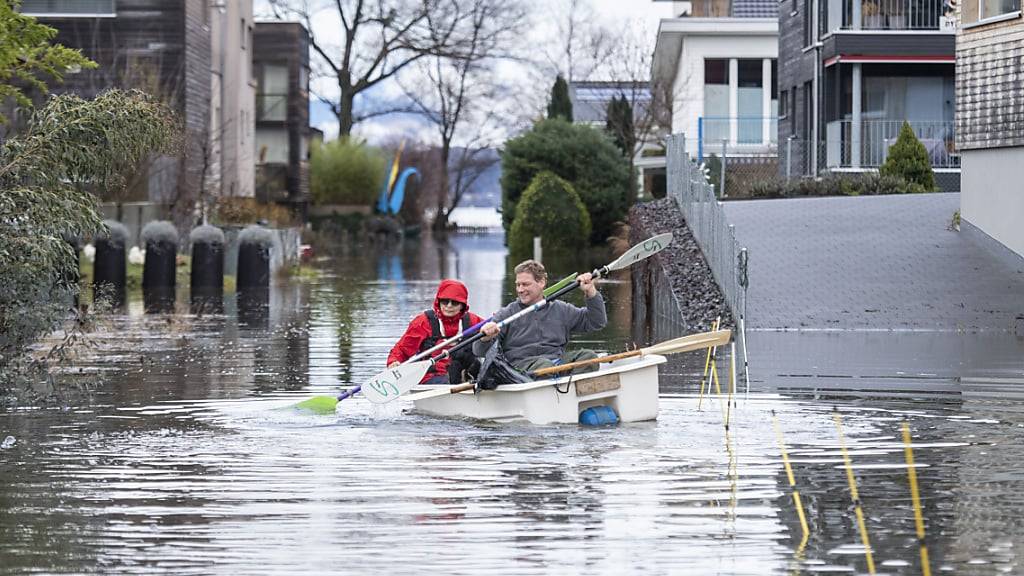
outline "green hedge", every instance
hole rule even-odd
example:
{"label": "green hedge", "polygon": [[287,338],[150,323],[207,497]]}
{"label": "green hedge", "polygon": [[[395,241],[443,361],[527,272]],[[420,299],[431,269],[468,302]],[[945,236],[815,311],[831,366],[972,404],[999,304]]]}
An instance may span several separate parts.
{"label": "green hedge", "polygon": [[373,203],[380,192],[385,174],[386,159],[375,149],[357,140],[343,138],[322,144],[313,148],[310,163],[310,191],[316,204],[326,204],[368,205]]}
{"label": "green hedge", "polygon": [[613,233],[615,223],[624,219],[632,199],[630,195],[630,168],[627,160],[603,132],[587,126],[571,124],[560,119],[540,121],[528,132],[507,142],[502,158],[502,191],[503,225],[509,231],[520,198],[535,176],[544,171],[550,171],[572,185],[588,211],[592,225],[590,243],[602,243]]}
{"label": "green hedge", "polygon": [[750,186],[750,198],[768,198],[818,196],[850,196],[918,193],[929,192],[917,183],[908,182],[897,176],[888,176],[873,172],[838,174],[829,174],[817,179],[799,179],[788,181],[782,178],[776,178],[755,183]]}
{"label": "green hedge", "polygon": [[584,248],[591,233],[591,219],[579,196],[570,183],[548,171],[543,171],[535,177],[517,205],[516,214],[509,233],[509,247],[514,261],[531,257],[533,237],[540,236],[545,257],[549,255],[556,257],[567,256]]}

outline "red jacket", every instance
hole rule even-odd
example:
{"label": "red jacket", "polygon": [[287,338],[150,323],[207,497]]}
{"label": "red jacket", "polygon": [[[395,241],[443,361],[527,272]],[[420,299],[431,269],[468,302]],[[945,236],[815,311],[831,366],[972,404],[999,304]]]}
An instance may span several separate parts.
{"label": "red jacket", "polygon": [[[484,319],[468,311],[468,290],[460,281],[446,279],[441,282],[433,303],[433,310],[438,319],[442,319],[442,338],[446,339],[458,334],[462,329],[461,322],[464,315],[469,313],[469,326],[474,325]],[[422,343],[432,335],[433,331],[429,321],[423,312],[414,317],[403,335],[392,349],[387,359],[388,366],[394,361],[402,362],[419,353]],[[439,299],[449,299],[458,301],[464,304],[462,311],[454,317],[446,317],[441,313]],[[423,381],[438,375],[446,375],[449,361],[446,357],[435,364],[431,370],[424,376]]]}

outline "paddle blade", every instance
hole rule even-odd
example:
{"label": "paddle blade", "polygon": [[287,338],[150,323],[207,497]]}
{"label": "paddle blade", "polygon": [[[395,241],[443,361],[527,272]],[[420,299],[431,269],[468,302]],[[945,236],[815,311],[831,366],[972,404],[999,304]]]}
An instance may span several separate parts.
{"label": "paddle blade", "polygon": [[645,354],[668,354],[679,353],[727,345],[731,338],[731,330],[719,330],[716,331],[694,334],[653,345],[642,349]]}
{"label": "paddle blade", "polygon": [[669,245],[672,241],[673,237],[672,233],[664,233],[648,239],[635,245],[628,250],[621,256],[606,267],[610,271],[619,270],[627,267],[639,261],[647,258],[659,252]]}
{"label": "paddle blade", "polygon": [[316,396],[294,405],[293,409],[313,414],[322,415],[334,414],[338,400],[332,396]]}
{"label": "paddle blade", "polygon": [[362,393],[371,402],[379,404],[390,402],[409,390],[413,386],[419,383],[430,368],[432,363],[428,360],[406,364],[384,370],[362,386]]}

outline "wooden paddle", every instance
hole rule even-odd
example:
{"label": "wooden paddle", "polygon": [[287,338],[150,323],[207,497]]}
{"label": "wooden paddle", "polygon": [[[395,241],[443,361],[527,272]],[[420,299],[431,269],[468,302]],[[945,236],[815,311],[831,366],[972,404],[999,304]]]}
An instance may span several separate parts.
{"label": "wooden paddle", "polygon": [[[609,363],[628,358],[645,356],[651,354],[673,354],[726,345],[731,339],[731,330],[719,330],[715,331],[689,335],[635,350],[620,353],[541,369],[531,372],[532,376],[543,376],[571,370],[579,367],[602,363]],[[421,392],[407,396],[407,400],[413,401],[471,390],[475,387],[475,383],[465,383],[459,385]]]}

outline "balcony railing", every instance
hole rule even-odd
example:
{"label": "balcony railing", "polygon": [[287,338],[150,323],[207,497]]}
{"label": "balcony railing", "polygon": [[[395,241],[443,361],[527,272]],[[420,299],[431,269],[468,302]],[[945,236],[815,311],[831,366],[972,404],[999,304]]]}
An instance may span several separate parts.
{"label": "balcony railing", "polygon": [[775,146],[777,142],[778,122],[777,117],[699,117],[698,122],[698,157],[708,154],[720,154],[723,146],[727,147],[731,152],[740,153],[744,151],[753,152],[764,151]]}
{"label": "balcony railing", "polygon": [[[861,122],[859,138],[855,138],[853,120],[841,120],[828,123],[826,127],[826,168],[877,168],[883,164],[891,147],[895,143],[904,121],[865,120]],[[954,121],[913,121],[909,123],[915,134],[925,147],[933,168],[960,168],[960,158],[954,151]]]}
{"label": "balcony railing", "polygon": [[54,17],[58,16],[79,17],[112,17],[116,15],[116,9],[115,0],[24,0],[21,5],[20,12],[35,16],[49,16]]}
{"label": "balcony railing", "polygon": [[955,14],[945,15],[945,0],[827,0],[826,32],[841,30],[944,30],[955,32]]}

